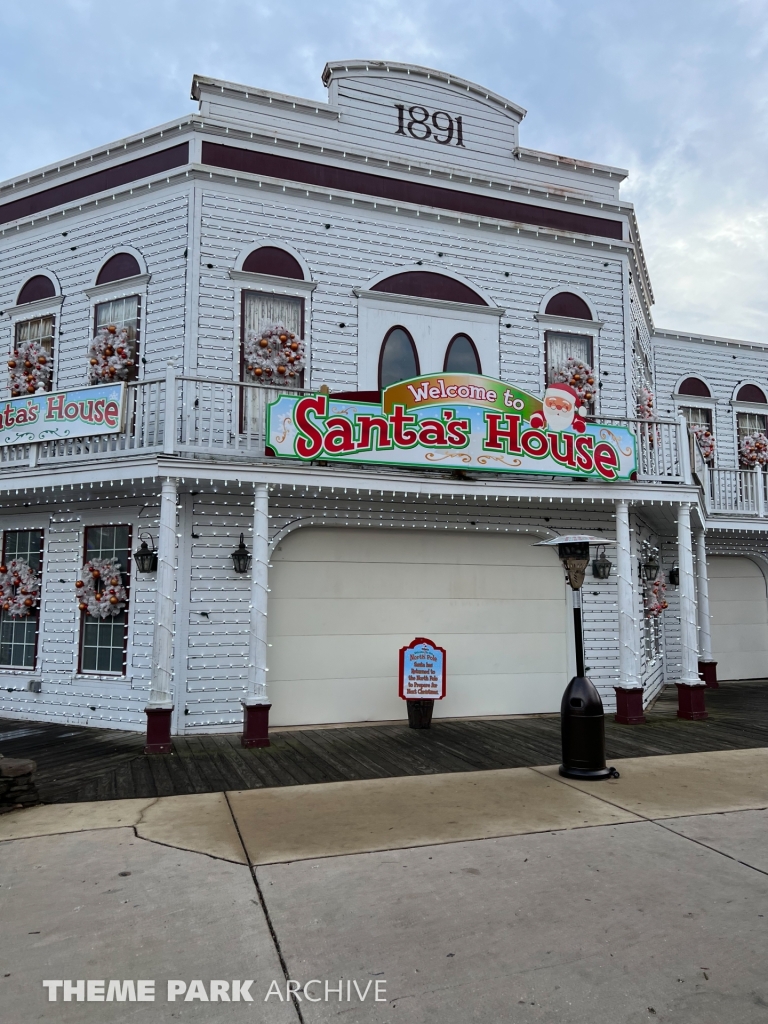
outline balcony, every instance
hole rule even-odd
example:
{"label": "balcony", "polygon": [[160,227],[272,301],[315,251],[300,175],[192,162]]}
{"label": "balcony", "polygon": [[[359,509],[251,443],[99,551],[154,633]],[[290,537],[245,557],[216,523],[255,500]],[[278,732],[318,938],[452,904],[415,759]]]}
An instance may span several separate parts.
{"label": "balcony", "polygon": [[[0,447],[0,464],[4,473],[38,467],[99,461],[156,454],[255,463],[265,459],[267,406],[279,396],[282,389],[174,373],[170,367],[165,377],[148,379],[126,385],[125,429],[122,433],[48,440]],[[707,512],[712,515],[763,516],[768,506],[768,480],[761,470],[711,468],[704,460],[695,441],[681,444],[685,429],[682,421],[672,419],[599,418],[607,440],[613,425],[629,429],[636,439],[638,484],[679,484],[699,482]],[[167,416],[169,394],[172,398],[173,416]]]}

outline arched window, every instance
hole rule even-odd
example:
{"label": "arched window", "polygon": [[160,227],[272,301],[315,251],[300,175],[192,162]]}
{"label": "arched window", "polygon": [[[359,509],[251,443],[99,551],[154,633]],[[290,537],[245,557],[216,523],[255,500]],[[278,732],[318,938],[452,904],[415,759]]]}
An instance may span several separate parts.
{"label": "arched window", "polygon": [[447,347],[443,371],[448,372],[478,374],[482,373],[479,357],[473,341],[466,334],[456,334]]}
{"label": "arched window", "polygon": [[766,397],[761,388],[753,384],[745,384],[739,390],[735,399],[740,402],[746,402],[760,404],[766,404]]}
{"label": "arched window", "polygon": [[561,292],[551,298],[547,304],[545,312],[548,315],[575,318],[585,320],[593,320],[592,314],[588,305],[583,299],[571,292]]}
{"label": "arched window", "polygon": [[689,377],[681,382],[677,392],[679,395],[710,398],[711,394],[709,387],[700,379],[696,377]]}
{"label": "arched window", "polygon": [[418,357],[414,343],[409,333],[403,327],[393,327],[388,332],[382,344],[379,363],[379,388],[383,389],[396,382],[420,376]]}
{"label": "arched window", "polygon": [[471,288],[461,282],[442,274],[426,271],[407,271],[389,277],[372,286],[373,291],[446,301],[462,302],[466,304],[486,306],[485,300]]}
{"label": "arched window", "polygon": [[36,275],[29,279],[24,285],[19,293],[17,300],[17,305],[26,304],[38,300],[50,298],[55,296],[55,288],[53,282],[46,275]]}
{"label": "arched window", "polygon": [[104,264],[99,272],[96,284],[102,284],[109,283],[141,275],[141,268],[135,257],[131,253],[122,252],[114,255]]}
{"label": "arched window", "polygon": [[291,254],[280,248],[271,246],[263,246],[252,251],[245,260],[242,269],[246,272],[264,274],[298,280],[304,280],[304,273],[300,264]]}

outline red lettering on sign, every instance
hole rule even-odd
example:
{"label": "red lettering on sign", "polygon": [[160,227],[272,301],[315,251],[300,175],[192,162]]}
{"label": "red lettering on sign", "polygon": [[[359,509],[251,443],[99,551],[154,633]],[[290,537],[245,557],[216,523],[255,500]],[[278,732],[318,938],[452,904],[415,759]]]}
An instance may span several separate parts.
{"label": "red lettering on sign", "polygon": [[296,425],[300,435],[296,442],[296,451],[299,457],[307,459],[315,458],[323,449],[323,436],[321,432],[309,418],[309,414],[313,412],[323,419],[327,413],[327,396],[321,395],[305,397],[297,402],[294,413]]}

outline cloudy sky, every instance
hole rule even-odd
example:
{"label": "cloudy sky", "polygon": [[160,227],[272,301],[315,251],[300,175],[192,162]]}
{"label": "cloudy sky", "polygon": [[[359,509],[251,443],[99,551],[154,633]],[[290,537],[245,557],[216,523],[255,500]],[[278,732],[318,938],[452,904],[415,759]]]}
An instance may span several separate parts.
{"label": "cloudy sky", "polygon": [[0,5],[0,78],[2,82],[0,180],[191,112],[189,85],[194,72],[304,96],[325,98],[320,76],[325,61],[355,57],[413,62],[453,72],[503,94],[529,109],[521,131],[522,145],[630,168],[623,195],[635,203],[656,297],[656,326],[768,341],[768,0],[334,0],[96,0],[8,0]]}

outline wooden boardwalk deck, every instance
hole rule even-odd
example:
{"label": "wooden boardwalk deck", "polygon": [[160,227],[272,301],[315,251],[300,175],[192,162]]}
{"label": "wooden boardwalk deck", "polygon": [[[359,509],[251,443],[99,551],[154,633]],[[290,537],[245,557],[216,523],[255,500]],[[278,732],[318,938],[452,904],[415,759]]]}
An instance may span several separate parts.
{"label": "wooden boardwalk deck", "polygon": [[[43,800],[50,803],[172,795],[361,779],[553,764],[560,760],[559,715],[538,718],[436,721],[430,731],[409,730],[406,723],[274,732],[270,748],[244,751],[236,733],[175,738],[173,755],[143,755],[143,736],[136,733],[0,719],[0,754],[32,758],[38,762],[38,786]],[[608,715],[606,727],[608,755],[614,758],[768,746],[768,679],[723,684],[719,690],[707,690],[708,721],[688,722],[676,719],[676,690],[669,686],[656,703],[645,726],[617,726]]]}

